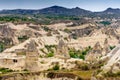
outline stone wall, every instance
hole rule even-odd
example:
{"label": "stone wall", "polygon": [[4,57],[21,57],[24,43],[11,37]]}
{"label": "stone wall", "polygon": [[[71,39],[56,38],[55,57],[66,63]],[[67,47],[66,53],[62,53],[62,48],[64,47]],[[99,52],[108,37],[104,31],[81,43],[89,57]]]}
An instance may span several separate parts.
{"label": "stone wall", "polygon": [[7,58],[9,59],[3,58],[5,59],[0,59],[0,67],[8,68],[14,70],[23,70],[25,66],[25,58],[12,58],[14,59],[10,58],[12,59]]}

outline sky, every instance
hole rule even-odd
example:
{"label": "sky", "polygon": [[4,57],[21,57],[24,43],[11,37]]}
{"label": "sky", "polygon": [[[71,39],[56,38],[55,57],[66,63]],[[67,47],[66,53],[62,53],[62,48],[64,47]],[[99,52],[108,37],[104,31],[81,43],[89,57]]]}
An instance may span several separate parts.
{"label": "sky", "polygon": [[0,10],[7,9],[41,9],[47,7],[53,6],[56,5],[65,7],[70,8],[80,7],[80,8],[93,11],[102,11],[110,7],[113,8],[120,8],[120,0],[0,0]]}

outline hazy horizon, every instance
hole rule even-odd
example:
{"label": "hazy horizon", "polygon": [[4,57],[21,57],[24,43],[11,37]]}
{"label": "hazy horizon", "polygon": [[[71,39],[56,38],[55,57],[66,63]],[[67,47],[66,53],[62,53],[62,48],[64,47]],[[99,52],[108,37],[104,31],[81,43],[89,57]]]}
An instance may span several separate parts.
{"label": "hazy horizon", "polygon": [[65,7],[68,8],[73,8],[78,7],[86,10],[95,11],[102,11],[110,7],[113,8],[120,8],[120,4],[119,6],[120,0],[73,0],[75,1],[71,0],[35,0],[37,1],[33,0],[28,0],[30,1],[26,0],[20,0],[22,1],[14,0],[9,1],[11,0],[0,0],[0,10],[7,9],[40,9],[56,5],[59,6]]}

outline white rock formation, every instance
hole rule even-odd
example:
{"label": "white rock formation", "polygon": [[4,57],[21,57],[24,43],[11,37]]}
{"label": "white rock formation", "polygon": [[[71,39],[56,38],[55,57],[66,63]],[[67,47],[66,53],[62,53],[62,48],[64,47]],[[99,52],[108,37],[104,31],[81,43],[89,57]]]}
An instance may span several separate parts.
{"label": "white rock formation", "polygon": [[105,72],[112,71],[114,73],[120,72],[120,44],[116,46],[111,52],[107,54],[107,56],[101,58],[103,59],[108,58],[109,59],[107,63],[103,68],[104,73]]}

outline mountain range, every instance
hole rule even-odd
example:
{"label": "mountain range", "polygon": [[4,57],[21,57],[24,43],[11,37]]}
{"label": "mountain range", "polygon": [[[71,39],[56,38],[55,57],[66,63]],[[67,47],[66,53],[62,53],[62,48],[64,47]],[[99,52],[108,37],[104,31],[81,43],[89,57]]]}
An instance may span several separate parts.
{"label": "mountain range", "polygon": [[66,15],[70,16],[68,15],[79,16],[94,16],[92,15],[97,16],[101,16],[105,15],[118,16],[116,17],[120,16],[120,9],[119,8],[113,9],[114,8],[109,8],[104,11],[98,12],[93,12],[88,10],[82,9],[78,7],[74,8],[67,8],[59,6],[51,6],[53,7],[49,7],[41,9],[36,10],[28,9],[20,9],[6,10],[2,10],[1,9],[0,14],[45,14],[60,15]]}

